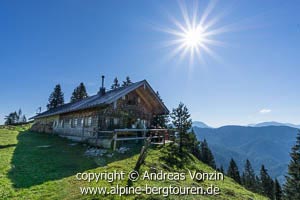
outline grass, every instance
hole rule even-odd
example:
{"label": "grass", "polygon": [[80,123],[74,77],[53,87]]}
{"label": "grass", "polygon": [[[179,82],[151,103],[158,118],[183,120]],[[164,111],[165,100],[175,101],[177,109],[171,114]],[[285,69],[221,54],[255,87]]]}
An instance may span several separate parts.
{"label": "grass", "polygon": [[[34,133],[26,130],[29,127],[0,127],[0,199],[166,199],[158,195],[153,196],[145,195],[118,196],[108,195],[105,196],[101,195],[81,195],[78,187],[85,186],[95,186],[108,187],[118,184],[123,186],[127,186],[127,180],[117,181],[110,183],[106,181],[93,182],[79,181],[75,179],[75,174],[79,172],[94,172],[98,173],[107,171],[111,172],[115,170],[127,172],[131,171],[134,167],[138,156],[139,146],[132,146],[130,152],[125,154],[114,153],[112,158],[107,157],[95,158],[87,157],[83,154],[88,147],[81,144],[73,145],[71,141],[53,135]],[[200,162],[191,155],[185,156],[177,156],[173,151],[175,148],[169,145],[164,147],[154,147],[150,149],[144,165],[143,164],[139,172],[150,171],[154,169],[172,172],[186,172],[187,169],[209,172],[213,171],[210,167]],[[224,181],[220,181],[216,182],[210,181],[197,182],[188,178],[183,181],[153,181],[141,180],[133,182],[133,186],[145,186],[147,183],[149,186],[164,187],[170,185],[193,186],[208,186],[212,184],[216,185],[221,188],[221,195],[215,196],[200,196],[202,199],[266,199],[258,195],[248,191],[230,179],[226,177]],[[169,196],[169,199],[199,199],[199,196]]]}

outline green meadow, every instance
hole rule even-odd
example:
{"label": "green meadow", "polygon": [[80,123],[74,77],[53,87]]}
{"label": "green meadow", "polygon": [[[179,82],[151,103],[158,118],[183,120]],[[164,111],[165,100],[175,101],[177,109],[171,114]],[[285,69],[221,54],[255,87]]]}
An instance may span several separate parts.
{"label": "green meadow", "polygon": [[[133,169],[138,158],[141,145],[131,144],[130,150],[123,154],[115,152],[108,152],[108,154],[114,153],[112,157],[105,155],[101,157],[89,157],[84,154],[88,146],[52,135],[32,132],[28,131],[29,126],[7,127],[2,126],[0,129],[0,199],[166,199],[161,195],[147,195],[145,194],[124,196],[103,194],[91,195],[82,195],[80,191],[80,187],[109,187],[118,185],[123,186],[130,185],[134,187],[140,186],[143,187],[147,185],[152,187],[185,186],[196,186],[207,187],[212,184],[220,188],[220,195],[213,196],[205,195],[187,195],[183,196],[173,195],[168,196],[167,199],[241,199],[267,199],[259,195],[252,193],[236,183],[231,179],[226,177],[221,181],[198,181],[190,179],[188,175],[186,180],[179,181],[173,180],[159,181],[139,180],[135,182],[131,182],[127,180],[115,181],[111,183],[104,180],[97,182],[78,181],[75,177],[76,174],[86,172],[92,173],[113,172],[114,170],[128,172]],[[165,146],[152,146],[149,150],[145,163],[141,167],[140,174],[146,171],[157,171],[187,173],[187,169],[205,172],[214,172],[214,170],[196,159],[195,157],[189,154],[185,156],[178,156],[174,150],[174,146],[170,144]]]}

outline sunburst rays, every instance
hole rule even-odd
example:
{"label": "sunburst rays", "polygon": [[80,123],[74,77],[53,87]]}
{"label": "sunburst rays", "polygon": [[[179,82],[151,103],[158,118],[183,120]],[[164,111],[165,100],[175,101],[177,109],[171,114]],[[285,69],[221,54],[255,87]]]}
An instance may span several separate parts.
{"label": "sunburst rays", "polygon": [[190,64],[194,64],[196,60],[200,61],[203,59],[203,55],[206,54],[216,59],[218,58],[217,54],[212,50],[211,46],[224,46],[225,43],[216,39],[216,36],[224,32],[230,31],[227,26],[219,27],[217,25],[221,18],[221,14],[213,17],[212,13],[216,5],[216,1],[210,1],[207,6],[201,14],[199,11],[200,9],[197,1],[193,2],[192,9],[188,9],[186,2],[180,0],[179,5],[181,13],[181,20],[176,19],[173,15],[170,16],[171,26],[159,29],[164,32],[170,36],[168,41],[166,41],[164,46],[171,49],[169,57],[177,57],[181,60],[185,59],[189,57]]}

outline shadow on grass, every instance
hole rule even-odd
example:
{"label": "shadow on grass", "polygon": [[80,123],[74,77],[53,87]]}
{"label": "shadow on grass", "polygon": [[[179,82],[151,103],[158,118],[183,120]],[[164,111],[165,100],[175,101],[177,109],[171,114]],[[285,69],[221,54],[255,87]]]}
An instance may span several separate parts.
{"label": "shadow on grass", "polygon": [[16,144],[10,144],[6,145],[0,145],[0,149],[2,149],[16,146]]}
{"label": "shadow on grass", "polygon": [[[84,153],[88,147],[81,144],[75,144],[71,141],[54,135],[43,133],[38,133],[28,131],[20,132],[17,138],[18,142],[15,149],[11,163],[13,167],[9,173],[9,177],[12,181],[15,188],[27,188],[32,186],[41,184],[48,181],[57,180],[74,175],[79,172],[81,172],[99,167],[95,161],[96,159],[92,157],[88,157],[84,155]],[[102,166],[118,159],[123,159],[127,156],[130,156],[125,154],[123,157],[118,157],[105,160]]]}

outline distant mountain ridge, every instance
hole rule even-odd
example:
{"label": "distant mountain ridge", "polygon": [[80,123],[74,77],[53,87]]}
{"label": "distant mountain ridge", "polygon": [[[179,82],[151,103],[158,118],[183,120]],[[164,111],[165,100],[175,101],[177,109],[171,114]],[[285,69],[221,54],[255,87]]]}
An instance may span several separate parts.
{"label": "distant mountain ridge", "polygon": [[211,127],[204,123],[205,122],[197,121],[193,121],[192,124],[193,127],[206,128],[211,128]]}
{"label": "distant mountain ridge", "polygon": [[205,128],[193,127],[197,137],[200,140],[206,139],[215,157],[218,166],[223,165],[224,169],[227,169],[230,159],[234,158],[238,165],[240,172],[242,172],[244,168],[244,164],[246,159],[250,160],[257,174],[262,164],[264,164],[267,168],[271,176],[279,179],[282,184],[287,171],[287,167],[290,159],[289,155],[292,146],[295,142],[298,129],[289,126],[277,125],[270,125],[264,124],[260,127],[242,126],[225,126],[218,128]]}
{"label": "distant mountain ridge", "polygon": [[258,127],[273,126],[286,126],[300,129],[300,125],[297,125],[289,123],[282,123],[274,121],[269,121],[271,122],[263,122],[255,124],[250,124],[248,125],[254,127]]}

